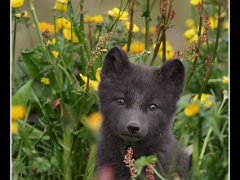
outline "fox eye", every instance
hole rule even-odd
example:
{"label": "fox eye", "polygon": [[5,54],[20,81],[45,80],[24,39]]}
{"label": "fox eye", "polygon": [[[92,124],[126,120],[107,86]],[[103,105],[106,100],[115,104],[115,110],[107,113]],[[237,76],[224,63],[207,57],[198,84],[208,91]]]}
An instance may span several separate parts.
{"label": "fox eye", "polygon": [[121,98],[117,98],[117,103],[120,105],[125,105],[125,99]]}
{"label": "fox eye", "polygon": [[157,110],[158,106],[155,104],[150,104],[149,106],[149,110],[152,111],[153,111]]}

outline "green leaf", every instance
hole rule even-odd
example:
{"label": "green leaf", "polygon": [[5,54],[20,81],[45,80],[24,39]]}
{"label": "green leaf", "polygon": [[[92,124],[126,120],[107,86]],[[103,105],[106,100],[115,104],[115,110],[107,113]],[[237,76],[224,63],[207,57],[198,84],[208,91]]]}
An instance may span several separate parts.
{"label": "green leaf", "polygon": [[140,175],[142,170],[144,167],[145,166],[146,166],[157,161],[157,160],[156,156],[152,155],[148,156],[142,156],[138,159],[135,161],[135,163],[138,175]]}
{"label": "green leaf", "polygon": [[91,148],[88,160],[87,166],[85,171],[83,180],[90,180],[94,179],[94,175],[95,163],[95,158],[96,146],[94,143],[91,147]]}
{"label": "green leaf", "polygon": [[21,104],[22,105],[26,107],[27,105],[28,100],[31,98],[31,93],[30,95],[31,90],[32,80],[30,80],[20,88],[12,97],[12,104],[15,105]]}
{"label": "green leaf", "polygon": [[44,172],[48,170],[49,170],[49,169],[51,166],[50,162],[48,162],[50,161],[46,159],[41,157],[36,157],[33,162],[32,167],[32,169],[34,169],[38,172]]}
{"label": "green leaf", "polygon": [[26,169],[23,163],[21,162],[23,161],[13,161],[13,172],[16,173],[16,172],[20,174],[25,175],[26,173]]}
{"label": "green leaf", "polygon": [[40,79],[43,73],[44,72],[50,69],[51,67],[48,62],[47,62],[45,57],[43,53],[39,50],[37,49],[33,49],[35,50],[25,50],[21,52],[21,54],[23,58],[23,60],[26,65],[27,66],[29,75],[33,77],[33,78]]}
{"label": "green leaf", "polygon": [[[31,139],[40,139],[40,138],[44,140],[48,140],[51,138],[47,135],[42,136],[44,135],[43,134],[44,132],[39,130],[31,125],[27,123],[26,122],[24,129],[24,131],[29,135],[27,136]],[[23,129],[23,127],[24,122],[23,121],[19,121],[19,123]]]}

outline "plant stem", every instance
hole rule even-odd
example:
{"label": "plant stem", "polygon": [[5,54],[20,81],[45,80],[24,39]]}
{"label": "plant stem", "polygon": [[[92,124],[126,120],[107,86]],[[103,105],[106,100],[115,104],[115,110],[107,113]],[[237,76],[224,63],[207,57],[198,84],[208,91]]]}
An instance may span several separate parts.
{"label": "plant stem", "polygon": [[160,175],[154,167],[154,165],[153,167],[150,163],[148,166],[152,169],[157,176],[162,180],[167,180],[165,178]]}
{"label": "plant stem", "polygon": [[65,130],[63,136],[64,148],[65,146],[63,155],[64,167],[63,171],[64,173],[64,180],[69,180],[73,179],[71,177],[71,173],[70,160],[69,162],[70,158],[70,155],[71,151],[69,150],[72,150],[67,148],[70,147],[71,147],[71,143],[72,135],[70,131],[66,129]]}
{"label": "plant stem", "polygon": [[[82,46],[80,46],[80,57],[83,62],[84,62],[83,66],[86,66],[87,62],[89,59],[89,53],[87,49],[86,43],[85,42],[85,38],[84,23],[84,15],[83,4],[84,0],[80,0],[80,35],[79,39],[81,44],[82,42]],[[84,54],[84,48],[87,56],[87,60],[84,55]]]}
{"label": "plant stem", "polygon": [[163,50],[162,48],[163,58],[162,57],[163,64],[166,60],[166,33],[164,30],[163,35]]}
{"label": "plant stem", "polygon": [[197,126],[196,126],[194,135],[193,140],[193,157],[192,155],[193,159],[193,174],[194,180],[198,180],[199,178],[200,173],[199,162],[199,151],[200,139],[200,135],[201,125],[202,119],[199,119],[197,123]]}
{"label": "plant stem", "polygon": [[[202,19],[203,9],[203,5],[204,1],[203,0],[201,1],[200,12],[199,21],[198,36],[198,41],[202,31],[202,23],[203,19],[202,21],[203,17]],[[193,68],[187,80],[186,81],[186,82],[185,86],[186,88],[189,83],[191,79],[195,72],[196,68],[197,60],[198,60],[198,56],[196,56],[194,60],[193,67]],[[197,55],[199,52],[200,47],[200,43],[198,42],[196,50]]]}
{"label": "plant stem", "polygon": [[208,130],[207,134],[204,140],[203,146],[200,154],[199,162],[199,166],[201,166],[202,161],[207,145],[207,144],[209,140],[209,138],[211,134],[213,129],[212,126],[208,129]]}
{"label": "plant stem", "polygon": [[133,20],[134,8],[133,10],[135,0],[131,0],[130,3],[129,7],[130,6],[129,10],[130,16],[130,26],[128,30],[128,35],[127,48],[127,52],[129,52],[132,39],[133,29]]}
{"label": "plant stem", "polygon": [[108,31],[108,32],[112,32],[113,29],[116,23],[117,24],[119,20],[119,19],[122,15],[126,9],[130,1],[131,0],[128,0],[128,1],[122,11],[121,9],[123,0],[121,0],[120,5],[120,7],[119,16],[116,18]]}
{"label": "plant stem", "polygon": [[13,37],[12,52],[12,86],[14,82],[15,72],[15,54],[16,40],[16,33],[17,21],[15,17],[14,18],[14,22]]}
{"label": "plant stem", "polygon": [[[145,37],[145,50],[148,51],[149,51],[149,27],[150,29],[149,25],[150,19],[151,21],[150,14],[150,0],[147,0],[146,2],[145,17],[145,30],[146,28]],[[148,58],[150,54],[144,57],[144,62],[147,62],[148,60]]]}
{"label": "plant stem", "polygon": [[148,52],[149,48],[149,28],[150,14],[150,0],[147,0],[146,3],[146,7],[145,14],[146,12],[145,17],[145,26],[146,30],[145,35],[145,48]]}
{"label": "plant stem", "polygon": [[[219,4],[218,9],[218,20],[217,31],[215,43],[213,56],[212,57],[212,62],[210,63],[214,64],[216,62],[217,64],[217,61],[215,61],[217,53],[218,45],[220,36],[221,24],[221,4]],[[204,80],[205,80],[202,85],[200,92],[201,95],[205,89],[206,86],[210,77],[211,77],[212,71],[213,68],[209,66],[209,70]]]}
{"label": "plant stem", "polygon": [[[172,9],[172,5],[173,1],[171,0],[169,5],[167,15],[165,11],[164,15],[163,12],[160,12],[161,17],[159,25],[158,29],[159,28],[156,40],[156,47],[155,47],[153,55],[151,60],[149,64],[151,66],[152,66],[155,60],[159,50],[161,44],[164,38],[166,31],[169,27],[169,25],[172,19],[171,16]],[[167,1],[160,1],[160,11],[162,7],[163,8],[167,9]]]}
{"label": "plant stem", "polygon": [[[163,37],[163,33],[160,32],[159,32],[157,40],[158,38],[159,40],[159,42],[157,42],[156,47],[155,47],[153,55],[151,60],[149,64],[151,66],[152,66],[155,60],[157,55],[162,42]],[[164,29],[163,31],[165,31]],[[161,33],[161,35],[159,34]]]}
{"label": "plant stem", "polygon": [[46,50],[46,47],[43,41],[43,39],[38,23],[39,22],[35,11],[35,8],[32,1],[34,0],[28,0],[28,1],[33,18],[34,22],[34,23],[36,27],[38,39],[39,39],[41,46],[44,51]]}

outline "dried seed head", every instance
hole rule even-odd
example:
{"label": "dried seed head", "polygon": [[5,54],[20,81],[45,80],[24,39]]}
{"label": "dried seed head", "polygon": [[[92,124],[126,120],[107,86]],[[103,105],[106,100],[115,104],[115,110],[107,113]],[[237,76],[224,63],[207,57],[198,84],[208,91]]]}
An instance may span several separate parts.
{"label": "dried seed head", "polygon": [[127,150],[127,152],[124,157],[124,161],[123,161],[129,169],[130,170],[131,178],[133,179],[137,177],[137,172],[135,164],[135,160],[133,158],[133,150],[130,146]]}

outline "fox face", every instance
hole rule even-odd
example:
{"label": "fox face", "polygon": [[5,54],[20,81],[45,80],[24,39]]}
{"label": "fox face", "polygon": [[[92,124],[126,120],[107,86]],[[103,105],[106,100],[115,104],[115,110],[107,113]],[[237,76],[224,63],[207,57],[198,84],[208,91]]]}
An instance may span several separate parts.
{"label": "fox face", "polygon": [[106,55],[103,64],[101,75],[101,80],[98,93],[100,101],[100,110],[104,117],[104,121],[103,125],[110,130],[117,136],[123,139],[123,140],[132,142],[141,141],[153,137],[157,134],[164,134],[170,131],[172,123],[172,117],[176,109],[176,104],[183,89],[184,75],[184,67],[180,60],[176,59],[170,60],[165,63],[160,67],[149,67],[141,65],[137,65],[130,62],[125,52],[120,47],[113,47]]}

